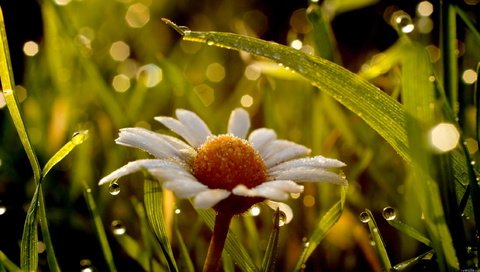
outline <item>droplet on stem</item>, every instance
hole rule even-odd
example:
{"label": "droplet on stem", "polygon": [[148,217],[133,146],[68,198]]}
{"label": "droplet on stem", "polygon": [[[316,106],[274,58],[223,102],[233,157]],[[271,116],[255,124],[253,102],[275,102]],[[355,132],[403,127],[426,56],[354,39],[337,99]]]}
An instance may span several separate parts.
{"label": "droplet on stem", "polygon": [[[279,218],[278,222],[278,226],[281,227],[285,225],[287,220],[287,217],[285,213],[281,211],[278,211],[279,215],[278,213]],[[274,223],[275,221],[275,216],[274,218]]]}
{"label": "droplet on stem", "polygon": [[371,219],[369,214],[368,213],[364,211],[365,212],[361,212],[359,216],[360,221],[364,223],[368,223]]}

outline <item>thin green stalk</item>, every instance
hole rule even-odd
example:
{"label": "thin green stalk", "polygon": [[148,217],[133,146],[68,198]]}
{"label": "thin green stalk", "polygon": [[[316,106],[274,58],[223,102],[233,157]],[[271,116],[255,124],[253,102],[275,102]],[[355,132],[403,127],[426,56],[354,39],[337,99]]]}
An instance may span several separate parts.
{"label": "thin green stalk", "polygon": [[0,252],[0,264],[9,271],[12,272],[21,272],[21,269],[14,263],[1,251]]}
{"label": "thin green stalk", "polygon": [[440,0],[440,46],[442,54],[443,72],[443,80],[447,96],[449,100],[449,103],[456,113],[458,110],[458,84],[457,80],[458,76],[458,70],[455,53],[456,51],[456,23],[455,18],[456,16],[454,7],[451,5],[449,0]]}
{"label": "thin green stalk", "polygon": [[85,186],[84,194],[85,200],[93,218],[95,229],[98,236],[103,254],[108,267],[111,272],[117,271],[113,259],[113,255],[110,248],[105,230],[100,216],[99,215],[95,202],[92,195],[91,189]]}

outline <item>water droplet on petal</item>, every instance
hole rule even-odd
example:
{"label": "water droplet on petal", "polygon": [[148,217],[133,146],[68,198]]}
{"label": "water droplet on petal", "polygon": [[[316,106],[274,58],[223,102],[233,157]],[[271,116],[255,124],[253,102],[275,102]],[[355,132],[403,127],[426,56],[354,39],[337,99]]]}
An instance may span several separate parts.
{"label": "water droplet on petal", "polygon": [[113,220],[111,224],[111,229],[114,235],[122,235],[126,233],[126,229],[122,222],[119,220]]}
{"label": "water droplet on petal", "polygon": [[359,216],[361,222],[366,223],[368,223],[370,220],[371,219],[369,214],[368,213],[364,211],[365,212],[361,212]]}
{"label": "water droplet on petal", "polygon": [[396,212],[395,208],[388,206],[383,209],[383,213],[382,213],[384,218],[388,221],[394,220],[396,217]]}
{"label": "water droplet on petal", "polygon": [[116,180],[111,182],[108,188],[110,194],[114,196],[118,195],[120,192],[120,187]]}

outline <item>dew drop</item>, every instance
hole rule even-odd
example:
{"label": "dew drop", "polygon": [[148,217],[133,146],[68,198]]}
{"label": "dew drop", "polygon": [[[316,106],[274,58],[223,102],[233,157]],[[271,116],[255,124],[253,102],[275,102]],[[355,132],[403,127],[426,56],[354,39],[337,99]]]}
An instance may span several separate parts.
{"label": "dew drop", "polygon": [[191,33],[191,31],[188,27],[184,26],[178,26],[178,30],[179,30],[183,33],[181,34],[187,35]]}
{"label": "dew drop", "polygon": [[91,272],[95,271],[95,270],[90,260],[88,259],[83,259],[81,260],[80,261],[80,271],[83,272]]}
{"label": "dew drop", "polygon": [[384,218],[388,221],[395,220],[396,218],[396,212],[395,208],[388,206],[383,209],[383,213],[382,213]]}
{"label": "dew drop", "polygon": [[178,215],[179,214],[181,213],[181,209],[177,208],[178,209],[175,209],[174,213]]}
{"label": "dew drop", "polygon": [[118,195],[120,192],[120,187],[116,180],[111,182],[108,188],[110,194],[114,196]]}
{"label": "dew drop", "polygon": [[113,220],[111,224],[111,229],[114,235],[122,235],[126,233],[126,229],[122,222],[119,220]]}
{"label": "dew drop", "polygon": [[366,223],[367,223],[371,220],[370,216],[367,212],[363,211],[365,212],[361,212],[359,216],[361,222]]}
{"label": "dew drop", "polygon": [[414,25],[409,15],[405,14],[401,14],[395,18],[395,23],[397,24],[397,28],[402,32],[405,33],[409,33],[413,31],[414,29]]}
{"label": "dew drop", "polygon": [[213,41],[207,41],[207,45],[211,46],[215,44],[214,43]]}
{"label": "dew drop", "polygon": [[[285,225],[287,220],[287,217],[285,213],[281,211],[279,211],[279,215],[278,215],[279,217],[278,226],[281,227]],[[275,216],[274,218],[274,223],[275,221]]]}
{"label": "dew drop", "polygon": [[305,242],[304,244],[304,248],[305,246],[306,248],[310,246],[310,243],[309,242]]}
{"label": "dew drop", "polygon": [[77,145],[82,143],[87,139],[88,135],[88,130],[84,130],[82,131],[74,132],[71,138],[71,141],[75,144]]}

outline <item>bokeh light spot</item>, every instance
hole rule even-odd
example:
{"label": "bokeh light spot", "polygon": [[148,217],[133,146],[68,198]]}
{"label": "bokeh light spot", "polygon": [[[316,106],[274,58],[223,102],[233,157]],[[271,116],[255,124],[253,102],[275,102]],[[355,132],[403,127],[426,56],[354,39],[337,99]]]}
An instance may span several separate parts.
{"label": "bokeh light spot", "polygon": [[474,84],[477,80],[478,75],[477,74],[473,69],[468,69],[464,71],[462,75],[462,80],[463,80],[465,84]]}
{"label": "bokeh light spot", "polygon": [[430,141],[431,145],[436,151],[441,152],[447,152],[455,148],[458,144],[460,137],[459,131],[457,129],[453,124],[449,123],[440,123],[431,129],[430,134]]}
{"label": "bokeh light spot", "polygon": [[143,4],[139,3],[137,3],[130,6],[129,7],[126,13],[125,18],[126,21],[129,26],[133,28],[140,28],[144,26],[149,22],[150,18],[150,11],[148,7]]}
{"label": "bokeh light spot", "polygon": [[163,78],[163,73],[161,68],[154,64],[148,64],[139,68],[137,74],[137,80],[143,83],[146,87],[151,88],[155,86],[161,82]]}
{"label": "bokeh light spot", "polygon": [[23,47],[23,51],[25,55],[31,57],[36,55],[39,51],[39,47],[37,43],[33,41],[28,41],[26,42],[25,42]]}
{"label": "bokeh light spot", "polygon": [[242,106],[247,108],[252,106],[253,104],[253,97],[247,94],[248,95],[243,95],[240,100],[240,102]]}
{"label": "bokeh light spot", "polygon": [[123,74],[118,74],[120,75],[117,75],[113,78],[112,83],[113,88],[118,92],[126,92],[130,87],[130,81],[129,77]]}
{"label": "bokeh light spot", "polygon": [[220,64],[215,62],[208,65],[206,71],[206,76],[210,81],[215,82],[219,82],[224,79],[225,75],[225,70],[224,66]]}
{"label": "bokeh light spot", "polygon": [[417,11],[419,15],[424,16],[430,16],[433,12],[433,4],[428,1],[421,1],[417,6]]}
{"label": "bokeh light spot", "polygon": [[111,57],[116,61],[123,61],[127,59],[129,57],[130,53],[130,49],[129,45],[122,41],[118,41],[113,43],[112,44],[109,52]]}
{"label": "bokeh light spot", "polygon": [[254,64],[251,64],[247,66],[244,73],[245,77],[249,80],[257,80],[261,75],[261,69],[258,65]]}

